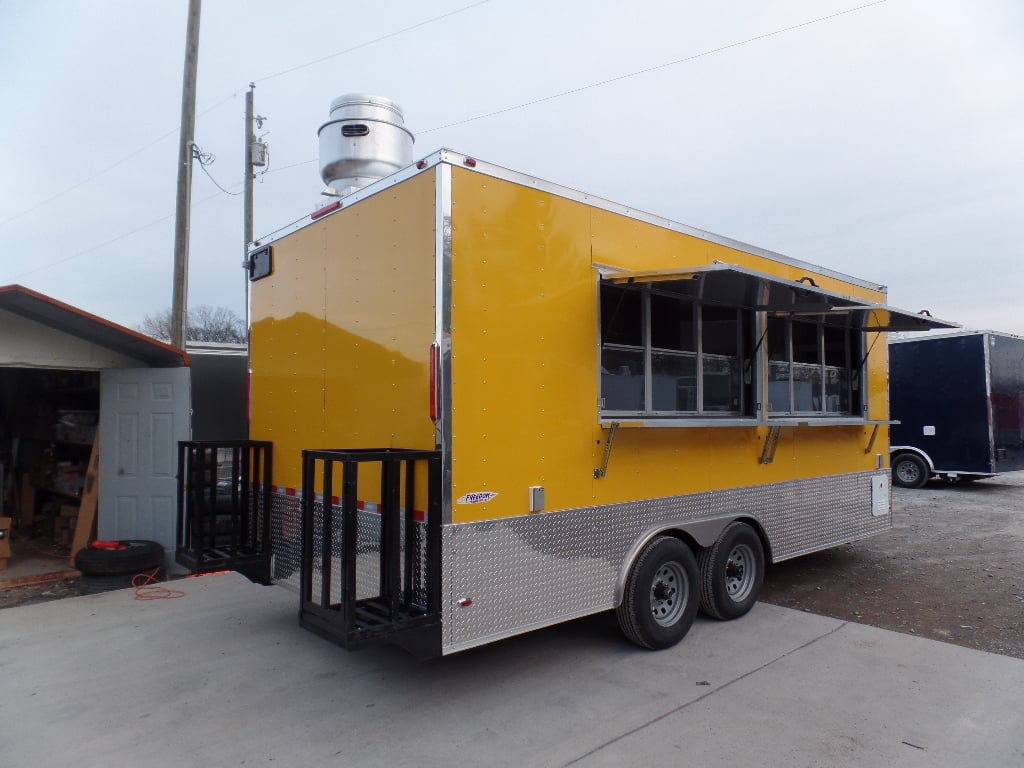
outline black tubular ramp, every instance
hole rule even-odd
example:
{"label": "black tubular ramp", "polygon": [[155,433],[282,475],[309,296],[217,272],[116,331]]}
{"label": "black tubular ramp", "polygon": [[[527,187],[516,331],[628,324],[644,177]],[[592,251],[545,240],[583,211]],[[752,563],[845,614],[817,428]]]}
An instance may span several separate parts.
{"label": "black tubular ramp", "polygon": [[395,449],[364,449],[356,450],[303,450],[301,603],[300,625],[346,648],[383,643],[397,644],[421,659],[440,655],[441,641],[440,599],[441,583],[441,455],[439,451]]}
{"label": "black tubular ramp", "polygon": [[272,547],[270,522],[271,508],[271,443],[258,441],[179,442],[178,472],[176,561],[194,573],[208,573],[224,570],[234,570],[259,583],[270,584]]}

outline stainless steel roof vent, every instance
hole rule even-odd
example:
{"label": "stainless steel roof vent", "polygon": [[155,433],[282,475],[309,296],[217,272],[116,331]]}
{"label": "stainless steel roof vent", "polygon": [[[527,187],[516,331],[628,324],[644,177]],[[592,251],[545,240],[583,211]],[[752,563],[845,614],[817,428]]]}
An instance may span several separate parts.
{"label": "stainless steel roof vent", "polygon": [[354,93],[341,96],[333,100],[330,107],[330,120],[318,129],[320,174],[327,187],[322,194],[343,197],[412,163],[413,134],[405,128],[402,109],[389,98],[365,94]]}

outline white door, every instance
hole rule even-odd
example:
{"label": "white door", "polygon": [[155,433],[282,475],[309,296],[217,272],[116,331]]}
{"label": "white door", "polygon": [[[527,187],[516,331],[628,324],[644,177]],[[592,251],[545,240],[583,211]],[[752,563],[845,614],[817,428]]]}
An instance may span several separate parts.
{"label": "white door", "polygon": [[137,539],[157,541],[164,546],[168,564],[173,563],[176,543],[177,442],[190,439],[190,376],[188,367],[172,368],[108,369],[101,371],[100,435],[98,534],[100,539]]}

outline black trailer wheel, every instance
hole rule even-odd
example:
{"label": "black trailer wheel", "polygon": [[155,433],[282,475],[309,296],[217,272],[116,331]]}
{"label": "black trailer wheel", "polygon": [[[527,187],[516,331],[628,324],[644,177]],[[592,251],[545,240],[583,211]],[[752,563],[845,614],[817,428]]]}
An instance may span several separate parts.
{"label": "black trailer wheel", "polygon": [[764,550],[758,534],[747,523],[735,522],[727,526],[713,545],[703,550],[699,556],[700,578],[700,609],[708,616],[721,620],[730,620],[745,615],[756,603],[764,578]]}
{"label": "black trailer wheel", "polygon": [[922,487],[930,477],[930,471],[923,459],[913,453],[902,453],[897,455],[892,459],[891,473],[894,484],[901,487],[914,489]]}
{"label": "black trailer wheel", "polygon": [[651,541],[641,552],[634,563],[626,580],[623,599],[616,612],[620,627],[628,639],[640,646],[651,649],[662,649],[676,644],[687,634],[695,618],[699,604],[698,587],[699,572],[696,559],[689,547],[677,538],[661,536]]}

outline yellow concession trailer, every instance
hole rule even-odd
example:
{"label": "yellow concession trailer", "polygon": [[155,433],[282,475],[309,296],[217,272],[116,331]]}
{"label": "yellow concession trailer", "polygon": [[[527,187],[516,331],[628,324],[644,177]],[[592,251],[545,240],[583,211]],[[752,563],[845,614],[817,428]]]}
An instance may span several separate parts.
{"label": "yellow concession trailer", "polygon": [[699,609],[720,620],[743,616],[757,598],[766,564],[870,536],[890,528],[886,332],[950,326],[884,305],[886,288],[640,212],[444,149],[312,214],[251,251],[251,439],[273,454],[268,500],[274,580],[299,588],[301,624],[349,648],[367,642],[394,642],[423,657],[447,654],[588,614],[616,609],[625,636],[647,648],[667,647],[684,637]]}

